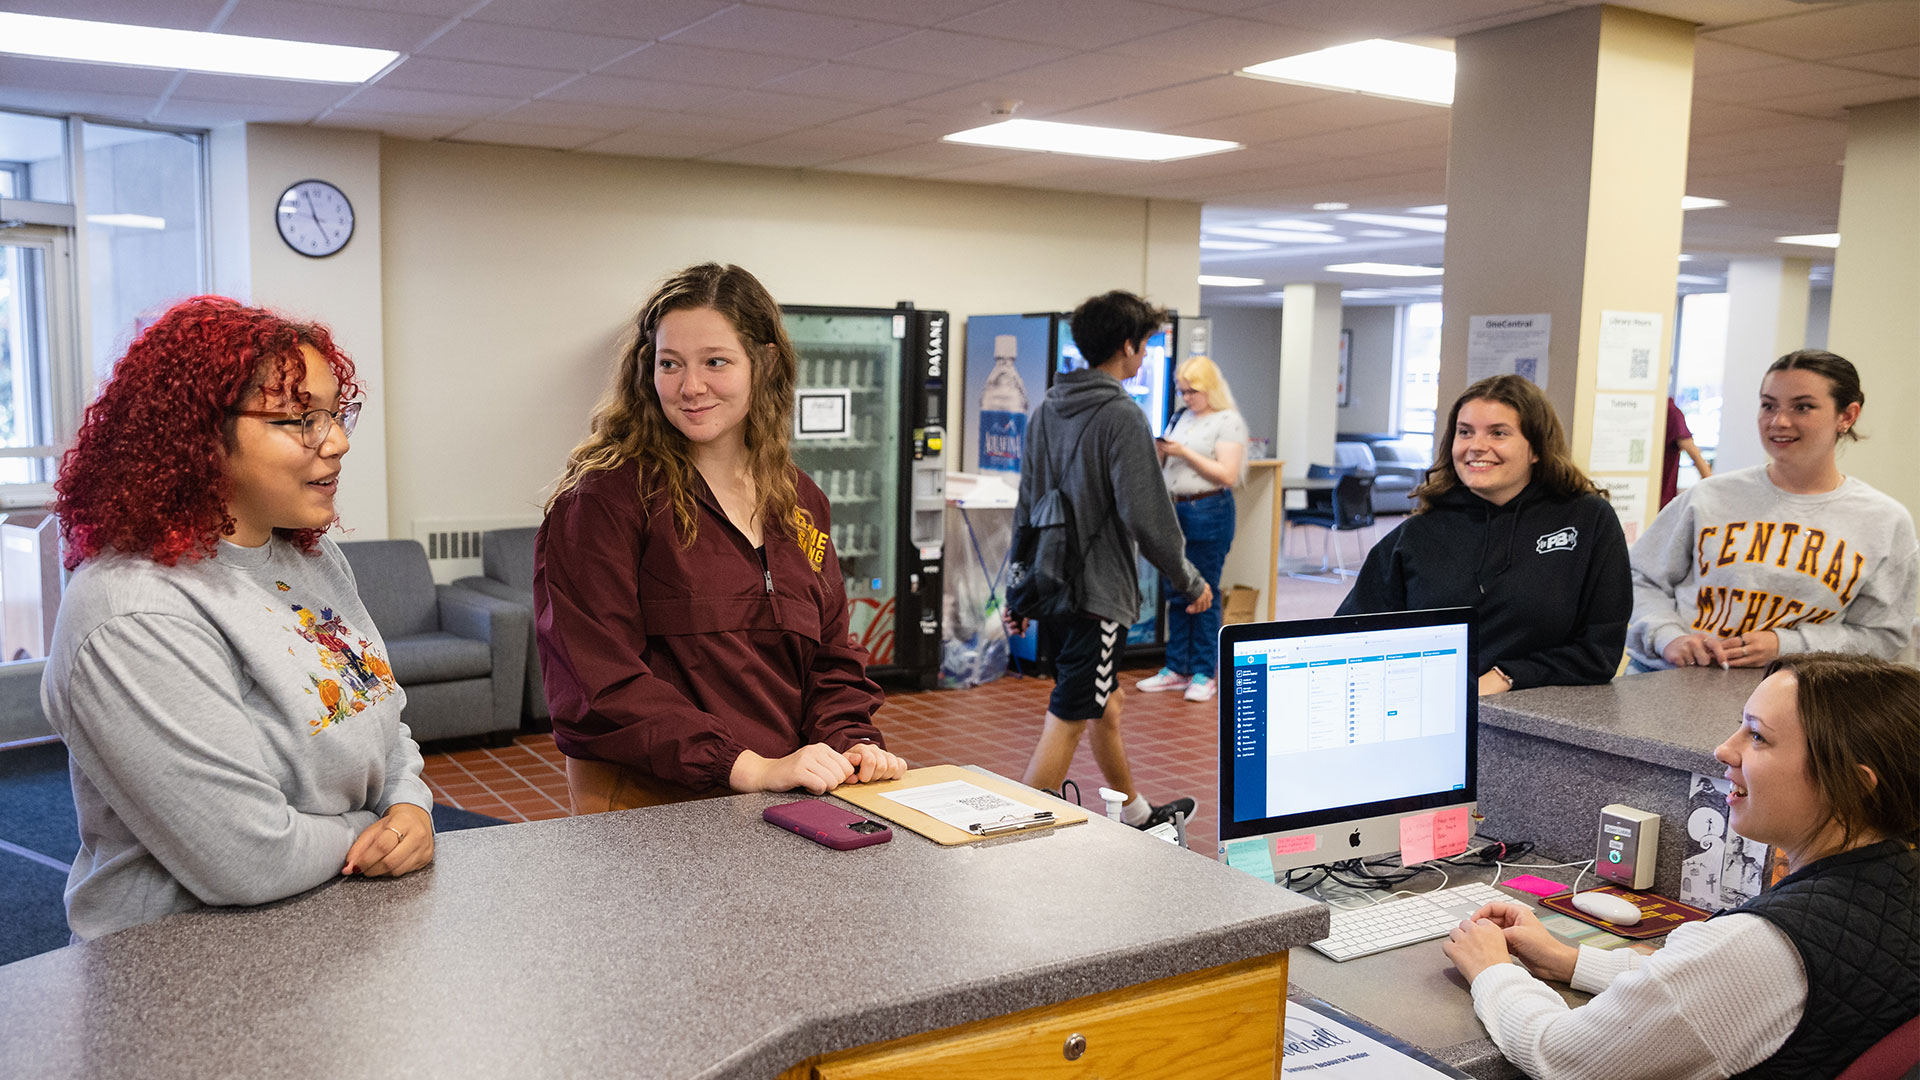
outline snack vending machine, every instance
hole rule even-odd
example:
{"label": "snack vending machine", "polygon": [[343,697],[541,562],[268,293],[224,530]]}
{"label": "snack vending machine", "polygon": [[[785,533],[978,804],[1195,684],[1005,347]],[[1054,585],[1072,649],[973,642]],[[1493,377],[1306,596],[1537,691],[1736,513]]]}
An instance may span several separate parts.
{"label": "snack vending machine", "polygon": [[942,457],[949,334],[949,315],[903,303],[894,309],[793,306],[783,308],[783,322],[797,355],[793,458],[823,491],[832,507],[830,535],[849,600],[851,636],[869,652],[869,674],[933,687],[940,669],[945,475]]}

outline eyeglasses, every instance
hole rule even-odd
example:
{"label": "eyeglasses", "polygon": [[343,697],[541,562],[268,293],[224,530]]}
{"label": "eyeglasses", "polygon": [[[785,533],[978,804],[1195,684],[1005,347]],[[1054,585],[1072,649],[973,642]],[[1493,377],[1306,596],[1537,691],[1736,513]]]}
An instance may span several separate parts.
{"label": "eyeglasses", "polygon": [[1189,387],[1187,388],[1179,388],[1177,391],[1179,395],[1183,397],[1198,394],[1205,393],[1205,391],[1196,387]]}
{"label": "eyeglasses", "polygon": [[301,441],[308,449],[317,449],[324,443],[334,423],[338,423],[343,433],[351,437],[364,403],[357,401],[342,403],[336,411],[315,409],[303,412],[256,410],[232,410],[233,415],[261,418],[269,421],[275,426],[298,425]]}

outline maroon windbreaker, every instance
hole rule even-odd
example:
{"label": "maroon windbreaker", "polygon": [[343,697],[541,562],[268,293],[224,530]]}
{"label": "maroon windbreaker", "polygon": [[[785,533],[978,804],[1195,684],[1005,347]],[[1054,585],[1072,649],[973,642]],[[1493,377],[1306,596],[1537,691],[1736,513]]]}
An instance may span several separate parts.
{"label": "maroon windbreaker", "polygon": [[771,760],[818,741],[842,751],[859,742],[885,743],[871,719],[884,697],[865,673],[866,652],[848,638],[849,615],[841,572],[828,535],[830,506],[817,485],[796,470],[798,510],[786,534],[765,529],[765,563],[697,477],[698,531],[692,547],[682,547],[664,495],[641,505],[636,464],[592,473],[554,503],[537,537],[534,588],[537,636],[556,743],[564,754],[634,767],[661,780],[696,790],[725,785],[739,752],[749,749]]}

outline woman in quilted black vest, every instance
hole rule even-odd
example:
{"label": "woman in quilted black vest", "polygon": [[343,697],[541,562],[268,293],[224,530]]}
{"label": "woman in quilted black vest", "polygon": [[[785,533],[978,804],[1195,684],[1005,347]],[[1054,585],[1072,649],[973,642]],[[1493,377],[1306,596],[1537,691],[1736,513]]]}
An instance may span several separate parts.
{"label": "woman in quilted black vest", "polygon": [[[1789,876],[1736,910],[1676,928],[1653,956],[1564,945],[1524,905],[1490,904],[1454,930],[1444,949],[1470,983],[1476,1011],[1505,1055],[1538,1080],[1835,1077],[1915,1014],[1920,992],[1920,782],[1911,751],[1920,741],[1920,670],[1864,656],[1813,652],[1778,659],[1745,705],[1739,728],[1716,752],[1733,787],[1728,803],[1732,827],[1742,836],[1772,845],[1785,854]],[[1555,979],[1597,996],[1572,1010],[1540,978]],[[1505,962],[1516,955],[1534,975]]]}

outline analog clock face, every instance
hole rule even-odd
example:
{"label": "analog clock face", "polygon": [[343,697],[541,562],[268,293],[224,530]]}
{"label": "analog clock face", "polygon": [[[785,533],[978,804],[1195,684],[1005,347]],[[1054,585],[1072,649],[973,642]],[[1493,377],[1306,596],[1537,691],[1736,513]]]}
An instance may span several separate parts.
{"label": "analog clock face", "polygon": [[301,254],[316,258],[328,256],[341,250],[351,238],[354,228],[354,210],[346,197],[335,185],[319,180],[306,180],[290,186],[281,196],[276,213],[278,231],[288,245]]}

